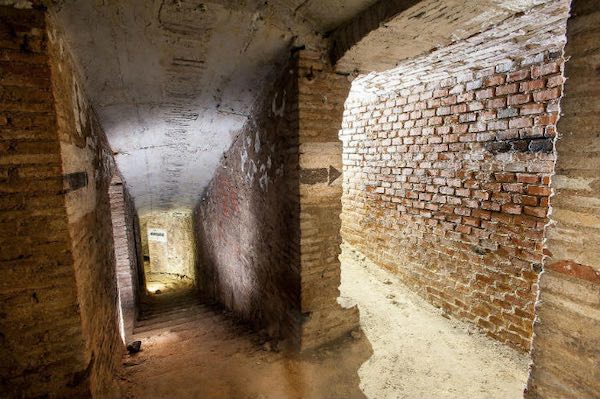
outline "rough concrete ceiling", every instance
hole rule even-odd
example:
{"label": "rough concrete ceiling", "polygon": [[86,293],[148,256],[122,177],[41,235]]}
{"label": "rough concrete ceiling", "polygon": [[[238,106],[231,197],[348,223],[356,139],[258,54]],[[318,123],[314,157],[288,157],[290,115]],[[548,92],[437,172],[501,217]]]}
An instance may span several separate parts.
{"label": "rough concrete ceiling", "polygon": [[336,62],[337,71],[349,73],[356,71],[361,72],[382,71],[395,67],[399,62],[443,47],[486,30],[518,13],[525,12],[538,5],[557,1],[553,0],[423,0],[382,24],[380,28],[370,32],[356,43]]}
{"label": "rough concrete ceiling", "polygon": [[371,4],[375,0],[273,0],[269,1],[197,0],[65,0],[58,1],[53,10],[59,27],[80,66],[86,90],[109,138],[120,169],[134,197],[140,212],[183,206],[193,206],[210,180],[222,154],[230,145],[235,133],[242,127],[253,104],[279,63],[285,60],[291,45],[305,45],[311,49],[323,45],[321,34],[341,24]]}

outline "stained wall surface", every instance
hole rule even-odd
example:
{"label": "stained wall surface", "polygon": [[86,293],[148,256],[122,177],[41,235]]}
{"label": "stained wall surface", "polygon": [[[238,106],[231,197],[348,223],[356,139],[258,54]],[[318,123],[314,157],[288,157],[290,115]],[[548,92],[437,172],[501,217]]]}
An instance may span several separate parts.
{"label": "stained wall surface", "polygon": [[116,395],[113,374],[122,348],[117,325],[117,297],[112,229],[107,189],[114,169],[114,162],[102,131],[78,86],[78,79],[67,49],[63,44],[51,18],[41,9],[18,9],[1,6],[2,26],[2,148],[2,240],[11,239],[2,243],[3,272],[0,331],[2,359],[0,393],[18,397],[87,397],[93,394],[108,397]]}
{"label": "stained wall surface", "polygon": [[524,15],[511,18],[493,29],[420,58],[413,59],[393,70],[361,77],[356,80],[347,103],[341,135],[344,147],[344,180],[342,237],[350,244],[377,264],[399,274],[407,284],[425,298],[451,315],[475,323],[488,335],[523,351],[529,350],[538,279],[543,257],[544,227],[547,222],[550,177],[554,170],[554,143],[562,85],[562,50],[568,5],[562,2],[553,2]]}
{"label": "stained wall surface", "polygon": [[265,329],[275,338],[297,337],[300,320],[299,303],[300,276],[298,247],[299,243],[298,150],[297,71],[292,63],[286,67],[259,104],[252,119],[222,159],[204,197],[199,203],[195,213],[195,227],[200,250],[198,269],[200,285],[207,294],[215,298],[246,319]]}
{"label": "stained wall surface", "polygon": [[304,349],[317,346],[343,335],[358,325],[357,308],[345,310],[336,302],[340,282],[339,245],[341,241],[339,235],[341,147],[337,135],[349,86],[348,78],[336,74],[317,55],[302,51],[294,56],[254,113],[255,117],[225,155],[205,196],[200,202],[195,215],[198,240],[200,246],[199,273],[202,287],[230,308],[268,330],[275,338],[287,338]]}
{"label": "stained wall surface", "polygon": [[546,258],[540,280],[540,290],[534,334],[532,354],[532,366],[526,398],[596,398],[600,390],[600,277],[600,49],[600,10],[596,1],[576,0],[572,3],[572,15],[568,22],[565,55],[568,59],[565,72],[567,80],[561,106],[562,115],[558,127],[556,175],[552,179],[554,194],[550,200],[552,207],[551,216],[552,224],[547,228]]}
{"label": "stained wall surface", "polygon": [[196,243],[193,229],[192,210],[182,208],[165,211],[154,212],[141,215],[140,220],[142,231],[142,243],[144,255],[150,258],[145,265],[145,274],[148,281],[155,281],[184,280],[190,284],[195,284],[195,267]]}
{"label": "stained wall surface", "polygon": [[63,173],[68,185],[65,199],[81,319],[82,331],[85,342],[86,373],[80,377],[85,381],[89,379],[90,388],[93,395],[99,397],[116,395],[114,375],[119,364],[123,343],[119,334],[118,299],[116,267],[109,189],[111,180],[116,171],[115,163],[105,135],[81,87],[79,76],[68,48],[63,40],[63,33],[57,28],[54,18],[50,15],[48,30],[49,53]]}

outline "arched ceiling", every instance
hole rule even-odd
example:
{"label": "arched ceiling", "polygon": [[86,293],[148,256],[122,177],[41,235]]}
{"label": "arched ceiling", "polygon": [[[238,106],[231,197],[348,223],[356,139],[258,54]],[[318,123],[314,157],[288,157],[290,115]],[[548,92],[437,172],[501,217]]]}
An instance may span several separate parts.
{"label": "arched ceiling", "polygon": [[375,0],[272,0],[268,1],[248,0],[63,0],[53,6],[53,13],[80,67],[86,91],[108,136],[120,169],[141,212],[183,206],[193,206],[211,178],[221,156],[231,143],[233,136],[243,125],[252,105],[276,68],[288,56],[290,46],[299,45],[315,48],[323,45],[321,34],[346,21]]}
{"label": "arched ceiling", "polygon": [[[436,50],[488,30],[517,14],[525,13],[538,6],[559,1],[555,0],[391,0],[378,3],[366,9],[356,17],[337,29],[332,36],[334,50],[332,55],[336,63],[336,69],[341,72],[349,73],[356,72],[380,72],[393,68],[401,61]],[[376,20],[377,29],[371,28],[370,20]]]}

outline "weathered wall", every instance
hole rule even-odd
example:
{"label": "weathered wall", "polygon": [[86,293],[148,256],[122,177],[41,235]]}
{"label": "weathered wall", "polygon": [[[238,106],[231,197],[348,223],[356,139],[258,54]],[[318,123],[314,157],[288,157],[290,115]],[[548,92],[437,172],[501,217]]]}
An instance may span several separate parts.
{"label": "weathered wall", "polygon": [[306,349],[318,346],[343,335],[358,326],[358,308],[343,309],[338,303],[341,267],[339,259],[341,239],[340,231],[342,206],[341,202],[342,188],[342,146],[338,134],[342,121],[345,101],[350,89],[350,82],[346,76],[336,74],[330,66],[324,63],[317,54],[303,52],[298,60],[298,133],[300,181],[300,260],[301,282],[301,310],[303,317],[301,336],[301,348]]}
{"label": "weathered wall", "polygon": [[534,334],[532,354],[533,363],[526,398],[597,398],[600,393],[600,283],[600,52],[600,11],[597,1],[574,0],[572,4],[572,16],[568,21],[566,53],[567,60],[565,74],[567,78],[564,95],[561,104],[562,115],[558,127],[556,175],[552,179],[554,194],[551,198],[551,224],[547,230],[546,252],[548,256],[544,263],[544,271],[540,277],[540,290]]}
{"label": "weathered wall", "polygon": [[[195,280],[195,257],[196,253],[195,234],[193,228],[192,211],[187,209],[178,209],[167,211],[159,211],[142,215],[140,219],[143,234],[142,243],[144,254],[151,259],[145,266],[145,273],[147,280],[157,281],[173,279],[180,279],[193,284]],[[165,234],[160,237],[151,236],[150,234],[156,234],[157,231]]]}
{"label": "weathered wall", "polygon": [[288,66],[256,109],[252,120],[235,140],[232,146],[222,159],[204,197],[199,203],[195,215],[197,239],[200,248],[198,270],[200,285],[204,291],[259,327],[265,327],[273,338],[297,337],[300,319],[299,308],[299,256],[297,248],[299,244],[298,149],[297,124],[297,71],[293,63]]}
{"label": "weathered wall", "polygon": [[[473,322],[489,335],[523,351],[529,349],[537,286],[537,276],[541,268],[544,226],[547,222],[549,184],[554,165],[553,143],[563,81],[561,55],[566,7],[556,1],[537,15],[533,13],[509,21],[489,33],[460,42],[385,73],[361,79],[348,100],[341,137],[344,145],[343,239],[376,263],[399,274],[404,282],[425,298],[455,317]],[[386,87],[394,90],[382,94]]]}
{"label": "weathered wall", "polygon": [[349,84],[346,77],[337,75],[317,57],[301,51],[293,57],[283,73],[256,109],[253,119],[225,156],[196,212],[197,238],[200,246],[199,277],[203,288],[238,313],[264,327],[276,338],[290,338],[304,349],[316,346],[338,337],[358,325],[357,309],[343,310],[336,302],[340,282],[339,239],[341,181],[339,172],[341,160],[341,146],[337,137]]}
{"label": "weathered wall", "polygon": [[87,366],[84,350],[85,345],[79,311],[69,229],[63,189],[62,168],[47,49],[45,14],[35,10],[19,10],[9,7],[0,7],[0,54],[2,71],[0,97],[0,267],[3,275],[0,281],[0,383],[0,397],[37,397],[52,391],[58,397],[85,397],[89,390],[87,384],[80,384],[76,376],[84,372]]}
{"label": "weathered wall", "polygon": [[113,233],[118,291],[119,296],[121,327],[121,335],[126,343],[133,332],[133,328],[137,315],[138,296],[140,291],[138,270],[141,270],[137,252],[135,225],[135,210],[133,201],[119,176],[115,175],[111,181],[109,192]]}
{"label": "weathered wall", "polygon": [[114,164],[102,133],[90,109],[83,105],[81,93],[75,89],[76,79],[69,56],[52,24],[43,10],[0,7],[2,77],[0,82],[2,155],[0,165],[2,185],[0,200],[2,235],[2,273],[0,324],[1,378],[0,393],[10,397],[88,397],[93,393],[110,398],[114,387],[112,372],[118,361],[121,348],[118,337],[112,232],[108,202],[108,185]]}
{"label": "weathered wall", "polygon": [[119,336],[118,297],[109,193],[110,182],[116,170],[111,150],[104,133],[80,86],[80,80],[62,34],[53,19],[49,17],[48,36],[49,54],[63,172],[70,187],[66,190],[65,199],[71,243],[83,335],[85,340],[85,360],[88,365],[87,374],[81,378],[89,378],[92,395],[99,397],[115,396],[114,372],[119,363],[123,344]]}
{"label": "weathered wall", "polygon": [[386,0],[377,2],[331,33],[331,57],[335,62],[336,70],[351,73],[355,72],[384,71],[395,67],[400,62],[423,55],[472,37],[481,32],[488,31],[513,16],[528,12],[543,3],[568,3],[568,0],[479,0],[475,1],[453,0]]}

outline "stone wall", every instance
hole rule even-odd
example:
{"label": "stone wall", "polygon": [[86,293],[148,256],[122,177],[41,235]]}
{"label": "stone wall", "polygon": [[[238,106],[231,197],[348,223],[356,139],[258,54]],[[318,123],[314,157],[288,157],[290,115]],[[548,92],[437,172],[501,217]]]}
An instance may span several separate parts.
{"label": "stone wall", "polygon": [[555,192],[551,199],[551,224],[547,230],[546,252],[548,256],[544,263],[544,271],[540,277],[540,294],[538,302],[532,353],[533,362],[526,398],[597,398],[600,391],[600,281],[600,50],[600,11],[597,1],[573,0],[572,15],[567,25],[566,66],[565,74],[567,78],[564,95],[561,104],[562,116],[558,125],[559,138],[556,145],[557,157],[556,172],[551,185]]}
{"label": "stone wall", "polygon": [[349,84],[347,78],[336,74],[317,56],[302,51],[295,55],[255,110],[254,116],[226,154],[196,212],[197,239],[201,249],[199,259],[199,279],[204,290],[244,317],[267,329],[268,333],[275,338],[290,338],[295,346],[307,349],[337,338],[358,325],[357,309],[344,310],[338,304],[340,277],[339,252],[341,146],[337,137]]}
{"label": "stone wall", "polygon": [[562,85],[562,51],[567,6],[555,1],[531,13],[513,18],[493,30],[400,65],[397,69],[360,78],[356,81],[346,107],[341,137],[344,145],[343,239],[377,264],[398,274],[407,285],[452,316],[473,322],[487,334],[522,351],[529,350],[538,277],[543,257],[544,227],[547,221],[550,176],[554,169],[554,142]]}

